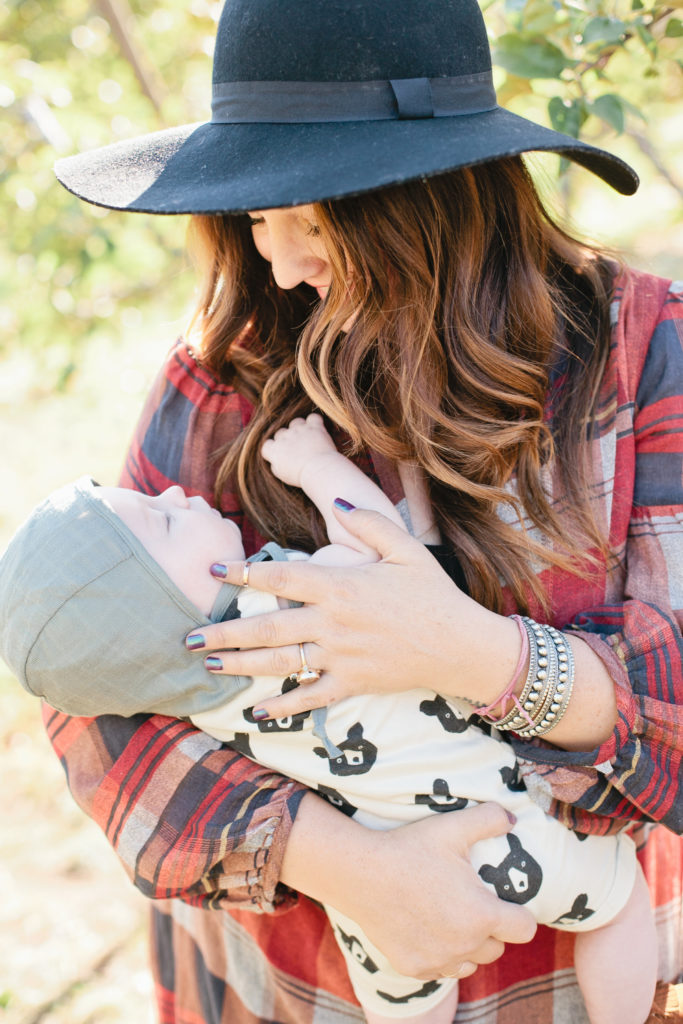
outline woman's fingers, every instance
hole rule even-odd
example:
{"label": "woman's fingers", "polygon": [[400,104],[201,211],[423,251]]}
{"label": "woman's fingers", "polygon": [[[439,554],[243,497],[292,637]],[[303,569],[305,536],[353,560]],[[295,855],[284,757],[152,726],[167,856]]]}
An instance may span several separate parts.
{"label": "woman's fingers", "polygon": [[[288,562],[284,561],[265,561],[248,563],[248,584],[255,589],[295,601],[305,603],[315,603],[327,594],[334,581],[329,579],[329,569],[311,564],[304,560]],[[215,563],[210,567],[211,574],[222,582],[242,585],[245,565],[244,561],[235,562]]]}
{"label": "woman's fingers", "polygon": [[[212,671],[220,672],[227,675],[254,676],[273,676],[279,678],[296,675],[303,668],[298,644],[290,644],[285,646],[267,647],[239,650],[221,650],[208,656],[206,660],[212,659],[207,666]],[[323,652],[312,643],[305,643],[306,664],[311,669],[322,671]],[[215,659],[220,659],[220,667]],[[289,714],[289,710],[282,713]],[[282,717],[278,711],[278,717]]]}
{"label": "woman's fingers", "polygon": [[475,964],[479,965],[493,963],[503,954],[505,948],[504,943],[497,939],[491,937],[484,941],[479,948],[472,952],[471,957]]}
{"label": "woman's fingers", "polygon": [[[313,565],[304,561],[284,562],[265,561],[250,563],[248,577],[250,587],[285,598],[305,603],[317,603],[326,597],[334,599],[335,588],[345,589],[352,571]],[[347,529],[388,561],[402,563],[430,562],[431,556],[422,545],[403,530],[380,513],[362,509],[346,512],[334,506],[335,515]],[[243,581],[244,561],[213,564],[210,572],[223,582],[240,585]]]}
{"label": "woman's fingers", "polygon": [[190,651],[216,651],[224,649],[247,648],[272,648],[298,644],[304,637],[308,642],[314,635],[314,609],[303,608],[284,609],[269,613],[248,617],[242,617],[205,626],[186,637],[185,643]]}
{"label": "woman's fingers", "polygon": [[460,815],[458,819],[458,833],[459,841],[469,848],[476,842],[485,839],[505,835],[512,829],[515,819],[499,804],[492,802],[486,802],[467,809],[469,813]]}
{"label": "woman's fingers", "polygon": [[[320,707],[326,707],[340,699],[338,684],[332,675],[323,671],[319,680],[311,683],[302,683],[292,690],[282,695],[276,695],[255,705],[253,710],[259,720],[274,719],[279,719],[311,711]],[[311,660],[309,667],[314,668],[315,664]]]}
{"label": "woman's fingers", "polygon": [[333,507],[335,516],[345,528],[370,548],[378,552],[381,558],[388,561],[406,563],[424,559],[429,560],[431,556],[422,544],[400,527],[376,511],[358,508],[345,510],[335,503]]}

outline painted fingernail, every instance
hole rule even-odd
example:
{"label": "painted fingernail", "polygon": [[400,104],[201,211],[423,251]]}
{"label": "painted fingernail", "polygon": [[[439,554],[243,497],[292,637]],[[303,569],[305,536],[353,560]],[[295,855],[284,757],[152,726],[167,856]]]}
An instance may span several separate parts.
{"label": "painted fingernail", "polygon": [[334,506],[343,511],[349,512],[355,510],[355,506],[343,498],[338,497],[334,499]]}
{"label": "painted fingernail", "polygon": [[224,580],[227,576],[228,572],[227,566],[221,563],[215,563],[210,566],[210,571],[213,576]]}
{"label": "painted fingernail", "polygon": [[268,711],[264,708],[253,708],[252,715],[255,720],[258,721],[262,720],[268,717]]}
{"label": "painted fingernail", "polygon": [[508,818],[510,822],[513,827],[517,822],[517,817],[513,813],[506,809],[506,813]]}
{"label": "painted fingernail", "polygon": [[219,656],[211,655],[205,658],[204,663],[205,667],[210,671],[218,671],[222,670],[223,666],[222,660]]}
{"label": "painted fingernail", "polygon": [[185,638],[185,645],[188,650],[191,651],[199,650],[205,647],[206,643],[205,638],[201,633],[192,633]]}

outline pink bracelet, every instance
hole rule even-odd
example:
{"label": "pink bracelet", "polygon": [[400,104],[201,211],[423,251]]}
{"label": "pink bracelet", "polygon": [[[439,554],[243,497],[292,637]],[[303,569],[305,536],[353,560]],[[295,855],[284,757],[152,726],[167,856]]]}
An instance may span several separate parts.
{"label": "pink bracelet", "polygon": [[[512,679],[502,693],[488,706],[475,709],[476,713],[482,717],[489,716],[487,720],[494,725],[506,717],[508,701],[512,700],[521,715],[533,725],[531,718],[522,706],[513,691],[518,682],[524,668],[529,652],[529,638],[521,618],[519,615],[509,616],[517,623],[522,643],[520,654]],[[501,704],[501,715],[497,718],[492,718],[490,714],[493,708]]]}

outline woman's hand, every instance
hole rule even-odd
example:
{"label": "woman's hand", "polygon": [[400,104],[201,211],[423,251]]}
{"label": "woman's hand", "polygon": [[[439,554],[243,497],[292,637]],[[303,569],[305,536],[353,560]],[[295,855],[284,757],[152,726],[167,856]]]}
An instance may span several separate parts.
{"label": "woman's hand", "polygon": [[537,927],[528,909],[501,900],[480,880],[469,860],[469,849],[477,840],[505,834],[513,827],[507,813],[497,804],[487,804],[432,817],[388,831],[372,831],[357,824],[312,794],[305,796],[294,823],[283,862],[282,881],[327,904],[356,921],[398,972],[426,980],[449,976],[466,977],[480,964],[493,962],[502,954],[505,942],[525,943],[531,940]]}
{"label": "woman's hand", "polygon": [[[477,675],[485,674],[491,696],[500,690],[512,673],[519,644],[515,623],[487,611],[459,590],[424,546],[378,513],[358,509],[350,512],[334,511],[346,528],[380,553],[381,561],[364,566],[343,569],[298,562],[254,563],[249,569],[249,584],[255,588],[303,603],[303,607],[211,625],[202,630],[205,650],[220,652],[208,659],[207,667],[226,674],[289,676],[302,668],[298,644],[304,644],[307,665],[322,672],[321,680],[264,703],[269,715],[278,717],[312,709],[355,694],[395,692],[424,686],[448,695],[470,696],[468,686],[477,688]],[[493,649],[491,619],[505,631],[509,649],[482,668],[481,648]],[[242,581],[244,562],[227,564],[224,579],[235,584]]]}

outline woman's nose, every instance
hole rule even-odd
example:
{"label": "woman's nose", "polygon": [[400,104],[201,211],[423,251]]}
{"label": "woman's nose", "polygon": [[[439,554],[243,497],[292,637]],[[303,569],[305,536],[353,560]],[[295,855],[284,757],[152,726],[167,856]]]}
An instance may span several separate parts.
{"label": "woman's nose", "polygon": [[293,232],[289,230],[271,231],[269,242],[271,267],[275,283],[282,289],[291,289],[306,281],[312,282],[325,272],[325,261],[311,252],[309,239],[304,232]]}

